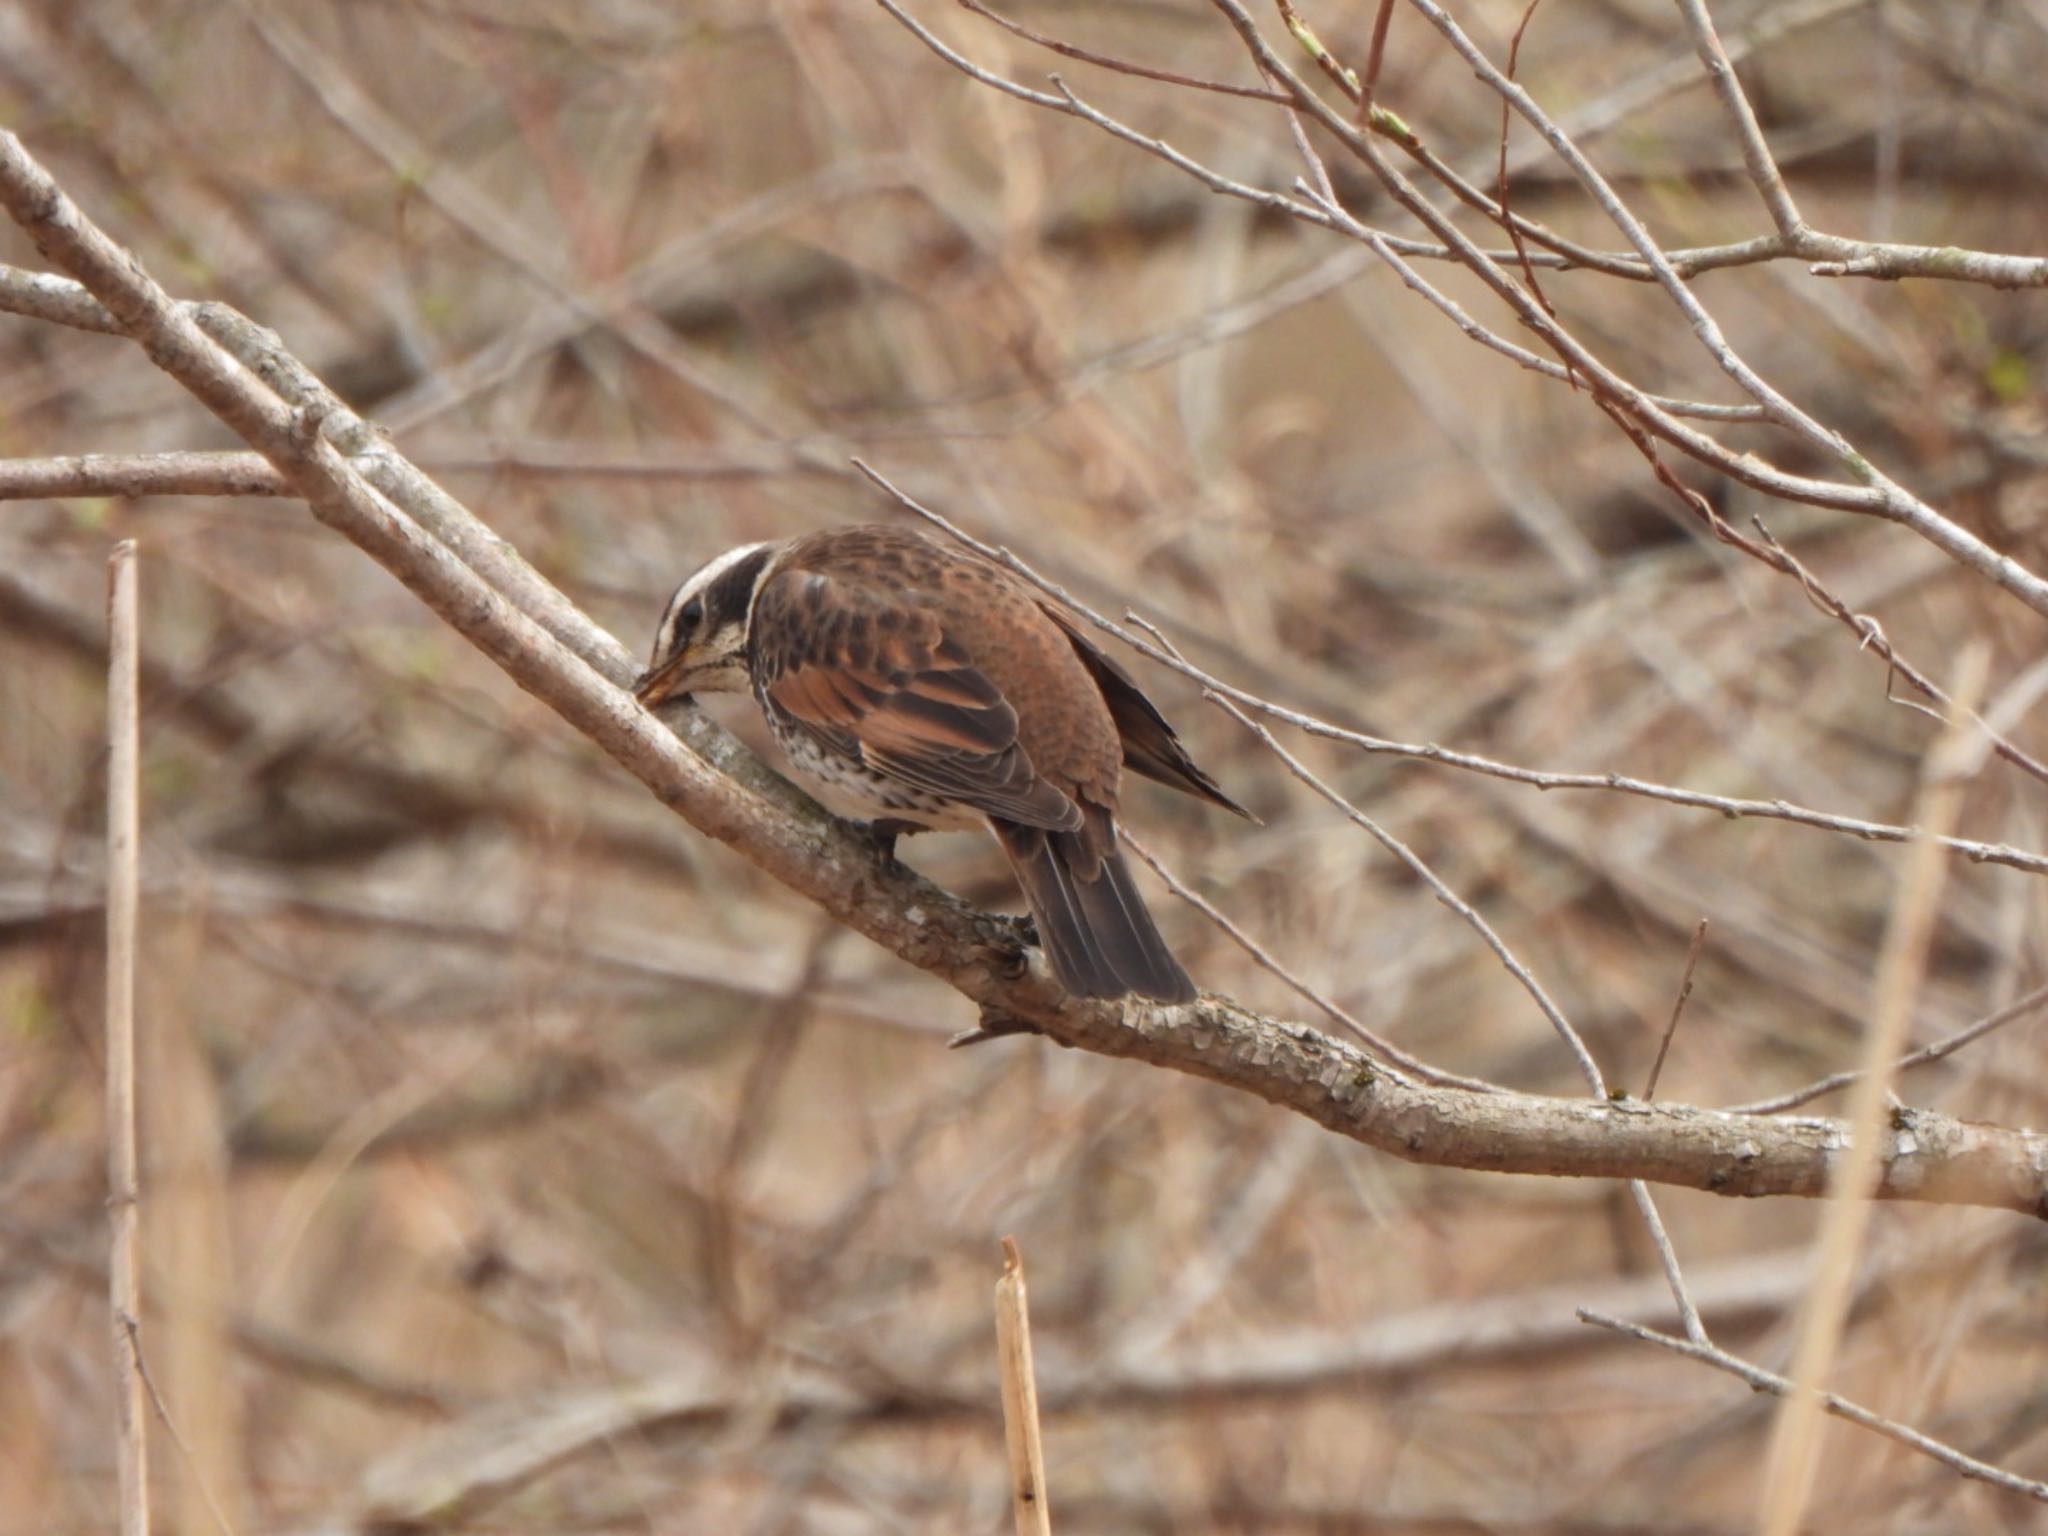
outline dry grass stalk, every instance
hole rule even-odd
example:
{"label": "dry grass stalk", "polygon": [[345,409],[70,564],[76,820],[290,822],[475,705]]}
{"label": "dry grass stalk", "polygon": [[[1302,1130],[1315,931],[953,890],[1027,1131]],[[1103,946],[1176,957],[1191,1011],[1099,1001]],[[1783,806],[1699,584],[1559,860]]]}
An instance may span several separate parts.
{"label": "dry grass stalk", "polygon": [[139,1199],[136,1146],[134,1017],[136,932],[139,889],[138,686],[138,606],[134,540],[118,542],[109,557],[109,634],[105,1050],[106,1054],[110,1318],[116,1381],[116,1441],[121,1536],[147,1536],[150,1525],[143,1373],[140,1356]]}
{"label": "dry grass stalk", "polygon": [[1762,1489],[1759,1526],[1766,1536],[1791,1536],[1800,1526],[1814,1484],[1823,1406],[1820,1394],[1838,1353],[1868,1223],[1885,1122],[1897,1060],[1925,971],[1949,860],[1935,839],[1956,824],[1965,783],[1983,757],[1982,738],[1970,719],[1984,692],[1988,663],[1985,647],[1973,642],[1961,656],[1947,724],[1927,754],[1914,820],[1923,831],[1905,863],[1875,975],[1870,1024],[1862,1041],[1860,1076],[1854,1085],[1846,1117],[1850,1138],[1822,1218],[1814,1283],[1803,1310],[1791,1374],[1792,1386],[1774,1426]]}
{"label": "dry grass stalk", "polygon": [[1018,1536],[1050,1536],[1041,1430],[1030,1339],[1027,1295],[1021,1255],[1014,1237],[1003,1238],[1004,1270],[994,1289],[998,1347],[1012,1502]]}

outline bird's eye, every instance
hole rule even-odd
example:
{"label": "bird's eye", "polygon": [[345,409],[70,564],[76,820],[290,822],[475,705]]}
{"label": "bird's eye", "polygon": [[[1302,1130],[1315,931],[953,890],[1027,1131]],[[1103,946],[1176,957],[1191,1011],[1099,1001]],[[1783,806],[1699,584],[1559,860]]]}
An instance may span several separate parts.
{"label": "bird's eye", "polygon": [[685,632],[695,630],[704,617],[704,606],[701,598],[692,598],[682,609],[677,620],[677,631],[679,635]]}

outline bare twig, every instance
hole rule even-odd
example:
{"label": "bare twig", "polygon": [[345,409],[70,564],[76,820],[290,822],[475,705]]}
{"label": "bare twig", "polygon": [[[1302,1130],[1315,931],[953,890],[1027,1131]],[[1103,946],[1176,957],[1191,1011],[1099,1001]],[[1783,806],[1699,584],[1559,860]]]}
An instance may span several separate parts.
{"label": "bare twig", "polygon": [[977,0],[955,0],[963,8],[992,22],[1015,36],[1060,55],[1120,73],[1185,88],[1286,105],[1289,98],[1280,93],[1259,87],[1243,86],[1193,77],[1181,73],[1104,55],[1041,33],[999,13]]}
{"label": "bare twig", "polygon": [[[1915,690],[1945,708],[1951,707],[1951,698],[1934,680],[1898,652],[1877,622],[1866,614],[1856,613],[1809,568],[1779,542],[1760,518],[1754,520],[1759,542],[1767,554],[1758,558],[1797,578],[1812,605],[1850,628],[1859,637],[1859,646],[1884,660],[1890,670],[1906,680]],[[2048,766],[2015,744],[1975,710],[1970,717],[1988,735],[1993,750],[2003,759],[2044,782],[2048,782]]]}
{"label": "bare twig", "polygon": [[[1646,227],[1615,192],[1609,182],[1525,89],[1491,61],[1436,0],[1410,0],[1482,79],[1539,133],[1653,272],[1706,351],[1741,390],[1766,408],[1774,420],[1801,436],[1830,459],[1848,464],[1865,483],[1880,488],[1889,484],[1850,447],[1845,438],[1808,415],[1762,377],[1731,347],[1711,313],[1688,289]],[[1238,13],[1237,0],[1216,0],[1227,12]]]}
{"label": "bare twig", "polygon": [[[2048,986],[2043,986],[1971,1024],[1900,1058],[1893,1069],[1894,1077],[1938,1061],[2010,1023],[2027,1018],[2048,1006]],[[1748,1114],[1772,1114],[1795,1108],[1857,1082],[1861,1074],[1853,1069],[1832,1074],[1784,1094],[1736,1107],[1732,1112]]]}
{"label": "bare twig", "polygon": [[[1538,300],[1437,208],[1384,157],[1372,138],[1310,89],[1273,50],[1239,0],[1213,0],[1239,33],[1260,69],[1285,87],[1298,108],[1330,131],[1364,162],[1401,207],[1417,219],[1559,356],[1559,378],[1583,377],[1597,397],[1622,403],[1649,431],[1732,479],[1779,497],[1900,522],[1960,564],[2048,615],[2048,581],[1884,476],[1840,434],[1821,424],[1768,383],[1729,344],[1711,315],[1685,285],[1685,276],[1587,159],[1524,89],[1504,76],[1438,5],[1414,0],[1471,66],[1543,135],[1628,240],[1719,366],[1777,423],[1801,437],[1851,474],[1855,485],[1787,473],[1752,453],[1738,453],[1657,404],[1553,319]],[[1210,189],[1361,240],[1387,260],[1386,237],[1311,199],[1286,197],[1241,183],[1082,101],[1056,74],[1053,94],[1030,89],[974,64],[922,26],[894,0],[876,1],[933,52],[970,77],[1019,100],[1081,119],[1183,171]],[[1310,50],[1341,81],[1347,74],[1317,43]]]}
{"label": "bare twig", "polygon": [[1689,947],[1680,983],[1670,1016],[1645,1086],[1643,1098],[1653,1100],[1672,1039],[1692,990],[1695,970],[1702,952],[1708,928],[1708,919],[1702,918],[1697,925]]}
{"label": "bare twig", "polygon": [[32,498],[182,496],[289,496],[285,481],[260,454],[243,452],[68,456],[36,459],[0,460],[0,501]]}
{"label": "bare twig", "polygon": [[[1512,215],[1509,164],[1510,117],[1507,102],[1501,104],[1497,163],[1495,173],[1495,196],[1503,223],[1510,237],[1525,287],[1554,319],[1557,311],[1543,293],[1530,260],[1524,236]],[[1528,0],[1522,16],[1510,40],[1507,73],[1512,80],[1517,70],[1521,46],[1541,0]]]}
{"label": "bare twig", "polygon": [[2048,614],[2048,580],[1998,551],[1882,474],[1839,433],[1821,424],[1759,375],[1729,344],[1713,316],[1698,300],[1647,229],[1593,164],[1524,88],[1502,72],[1434,0],[1411,0],[1475,72],[1534,127],[1644,261],[1714,362],[1773,419],[1848,471],[1859,484],[1855,489],[1811,481],[1812,490],[1793,491],[1794,478],[1745,459],[1651,406],[1636,389],[1550,318],[1539,302],[1429,204],[1387,161],[1369,137],[1320,99],[1275,53],[1239,0],[1214,0],[1262,69],[1289,90],[1299,108],[1313,117],[1364,161],[1399,204],[1419,219],[1572,367],[1586,370],[1590,385],[1619,401],[1660,437],[1736,479],[1796,499],[1887,518],[1913,530],[1955,560],[2042,613]]}
{"label": "bare twig", "polygon": [[106,958],[106,1101],[108,1164],[108,1208],[112,1246],[109,1268],[112,1359],[114,1363],[120,1530],[123,1536],[148,1536],[150,1525],[145,1391],[140,1348],[139,1182],[136,1138],[135,1021],[136,922],[139,893],[139,715],[138,696],[139,614],[134,541],[117,543],[109,558],[109,619]]}
{"label": "bare twig", "polygon": [[[1830,1393],[1819,1398],[1820,1406],[1830,1414],[1870,1430],[1929,1457],[1965,1477],[2040,1502],[2048,1503],[2048,1485],[1988,1464],[1920,1432]],[[1792,1382],[1708,1344],[1678,1339],[1643,1326],[1582,1307],[1577,1314],[1582,1322],[1645,1342],[1733,1375],[1757,1391],[1784,1398],[1794,1391]]]}
{"label": "bare twig", "polygon": [[1233,701],[1219,696],[1212,700],[1257,739],[1294,776],[1396,858],[1429,889],[1436,900],[1467,924],[1531,999],[1565,1047],[1592,1094],[1603,1098],[1607,1091],[1604,1077],[1580,1034],[1526,964],[1512,950],[1482,914],[1454,890],[1412,848],[1322,779],[1278,742],[1274,736]]}
{"label": "bare twig", "polygon": [[1357,118],[1362,122],[1370,120],[1377,86],[1382,71],[1394,0],[1379,0],[1370,37],[1365,67],[1361,73]]}
{"label": "bare twig", "polygon": [[[1235,686],[1089,607],[1060,585],[1048,581],[1008,551],[978,540],[940,513],[908,495],[863,460],[854,459],[856,469],[903,507],[986,557],[1006,566],[1099,628],[1152,659],[1199,683],[1205,690],[1313,736],[1343,742],[1365,752],[1435,763],[1545,790],[1606,790],[1717,813],[1732,820],[1749,817],[1779,820],[1877,842],[1908,844],[1920,835],[1915,827],[1873,822],[1803,807],[1784,800],[1765,801],[1718,796],[1615,773],[1561,773],[1532,769],[1428,743],[1404,743],[1352,730],[1289,708]],[[1936,838],[1940,846],[1975,862],[1998,864],[2036,874],[2048,874],[2048,854],[1954,837]]]}
{"label": "bare twig", "polygon": [[[1885,281],[1919,278],[1963,281],[1999,289],[2048,288],[2048,259],[1941,247],[1871,243],[1820,236],[1830,248],[1842,248],[1857,254],[1813,262],[1807,270],[1818,277],[1856,276]],[[1811,235],[1804,244],[1815,243]]]}
{"label": "bare twig", "polygon": [[235,1530],[212,1488],[200,1471],[197,1463],[149,1369],[141,1348],[140,1325],[137,1317],[130,1315],[124,1319],[136,1370],[159,1422],[163,1424],[187,1473],[194,1478],[201,1501],[220,1536],[235,1536]]}
{"label": "bare twig", "polygon": [[1734,67],[1707,11],[1705,0],[1678,0],[1678,9],[1715,92],[1734,125],[1746,167],[1781,235],[1795,243],[1807,227],[1787,187],[1765,140],[1759,123],[1734,71]]}
{"label": "bare twig", "polygon": [[[1664,461],[1648,432],[1615,401],[1604,397],[1597,402],[1650,464],[1653,474],[1717,540],[1774,571],[1797,578],[1810,604],[1841,623],[1858,637],[1859,651],[1868,650],[1887,663],[1887,698],[1892,673],[1902,677],[1924,695],[1946,705],[1948,696],[1913,664],[1901,656],[1872,617],[1855,612],[1773,536],[1760,518],[1753,519],[1759,537],[1750,539],[1731,526],[1700,493],[1684,483]],[[2024,771],[2048,783],[2048,768],[1991,726],[1980,714],[1972,717],[1986,732],[1997,755]],[[1922,711],[1939,720],[1937,711]]]}
{"label": "bare twig", "polygon": [[1174,894],[1200,911],[1260,965],[1360,1041],[1377,1056],[1423,1081],[1485,1092],[1501,1091],[1496,1084],[1445,1071],[1415,1057],[1369,1027],[1295,974],[1224,913],[1182,880],[1128,830],[1121,828],[1120,841],[1152,869]]}
{"label": "bare twig", "polygon": [[[1254,736],[1296,777],[1403,863],[1429,888],[1437,901],[1462,919],[1529,995],[1566,1048],[1595,1099],[1608,1097],[1606,1081],[1584,1040],[1529,967],[1516,955],[1482,914],[1448,885],[1420,855],[1320,778],[1278,742],[1271,732],[1231,701],[1212,694],[1208,697]],[[1649,1190],[1641,1179],[1630,1179],[1627,1184],[1661,1263],[1689,1338],[1705,1339],[1704,1327],[1686,1287],[1676,1253]],[[1125,616],[1145,629],[1163,649],[1177,656],[1178,652],[1160,631],[1129,613]]]}

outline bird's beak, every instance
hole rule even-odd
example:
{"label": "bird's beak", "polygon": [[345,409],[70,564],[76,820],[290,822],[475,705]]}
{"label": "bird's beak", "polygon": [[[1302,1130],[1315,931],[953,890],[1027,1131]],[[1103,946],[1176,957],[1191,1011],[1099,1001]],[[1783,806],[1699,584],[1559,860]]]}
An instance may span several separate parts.
{"label": "bird's beak", "polygon": [[679,686],[685,671],[686,656],[679,655],[658,666],[650,669],[636,678],[633,688],[636,699],[644,708],[653,709],[678,696],[686,696],[686,690]]}

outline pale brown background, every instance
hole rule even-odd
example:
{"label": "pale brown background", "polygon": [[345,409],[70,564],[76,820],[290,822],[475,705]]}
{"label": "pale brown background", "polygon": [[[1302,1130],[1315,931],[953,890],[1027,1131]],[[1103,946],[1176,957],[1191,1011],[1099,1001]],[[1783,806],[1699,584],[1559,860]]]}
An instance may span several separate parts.
{"label": "pale brown background", "polygon": [[[1633,1212],[1614,1187],[1413,1170],[1220,1089],[1020,1040],[945,1053],[965,1006],[709,847],[289,502],[0,505],[0,1532],[104,1530],[112,1507],[98,1084],[101,563],[111,536],[141,539],[146,622],[145,1217],[151,1363],[189,1454],[157,1438],[161,1529],[260,1531],[347,1530],[514,1470],[446,1527],[498,1531],[1005,1531],[989,1298],[1001,1233],[1020,1238],[1036,1300],[1056,1531],[1717,1532],[1747,1529],[1767,1404],[1733,1382],[1581,1329],[1574,1305],[1666,1309]],[[1885,669],[1787,582],[1701,539],[1587,399],[1481,353],[1378,268],[1229,342],[1196,345],[1208,321],[1347,248],[1217,199],[1086,127],[995,98],[857,3],[22,2],[0,17],[0,113],[94,215],[183,295],[225,298],[268,325],[637,651],[674,580],[729,542],[895,512],[844,468],[851,451],[1113,612],[1134,604],[1219,674],[1342,723],[1549,768],[1610,771],[1902,820],[1934,723],[1886,699]],[[1635,800],[1554,794],[1293,742],[1491,917],[1582,1029],[1614,1082],[1640,1090],[1698,918],[1714,926],[1659,1096],[1717,1105],[1762,1096],[1849,1060],[1900,852]],[[2048,10],[2035,4],[1848,4],[1766,46],[1743,74],[1808,212],[1836,231],[2029,253],[2048,245]],[[1137,833],[1306,980],[1430,1060],[1533,1090],[1579,1091],[1564,1051],[1473,935],[1174,677],[1146,674],[1204,761],[1266,819],[1254,830],[1146,788],[1129,796]],[[1954,285],[1822,283],[1791,263],[1704,277],[1697,287],[1757,366],[1946,513],[2037,568],[2043,565],[2045,301]],[[1882,1209],[1839,1382],[1870,1404],[2034,1477],[2044,1475],[2040,1231],[2006,1213]],[[1938,677],[1972,635],[1991,645],[1994,690],[2041,656],[2041,621],[1890,525],[1760,502],[1695,476],[1735,523],[1756,515]],[[15,455],[226,445],[218,430],[120,342],[0,324],[0,451]],[[1585,142],[1667,244],[1738,238],[1766,227],[1711,98],[1688,81]],[[1781,1367],[1812,1206],[1661,1196],[1716,1338]],[[1064,65],[946,5],[918,12],[983,63],[1038,82],[1054,64],[1103,104],[1245,179],[1284,188],[1300,167],[1277,113]],[[2035,878],[1959,865],[1914,1029],[1924,1039],[2042,983],[2048,915]],[[1519,73],[1556,111],[1593,110],[1689,52],[1668,5],[1551,1],[1530,27]],[[1839,1428],[1822,1476],[1832,1530],[2024,1530],[2032,1510]],[[1677,321],[1648,292],[1569,274],[1544,285],[1581,332],[1665,392],[1729,397]],[[1196,73],[1247,78],[1228,30],[1193,2],[1018,5],[1033,26]],[[1499,106],[1401,10],[1382,96],[1463,164],[1491,155]],[[2039,1123],[2038,1036],[2019,1029],[1907,1085],[1908,1098],[1975,1119]],[[1307,1006],[1154,884],[1155,907],[1201,982],[1301,1018]],[[1995,767],[1968,792],[1965,834],[2040,847],[2042,786]],[[990,848],[946,838],[910,856],[978,900],[1012,899]],[[1612,235],[1539,163],[1517,205],[1604,244]],[[1354,54],[1371,7],[1330,5],[1316,23]],[[1459,8],[1499,54],[1520,8]],[[565,301],[631,291],[622,319],[577,321]],[[2036,708],[2011,733],[2047,750]],[[1769,8],[1723,5],[1730,34]]]}

